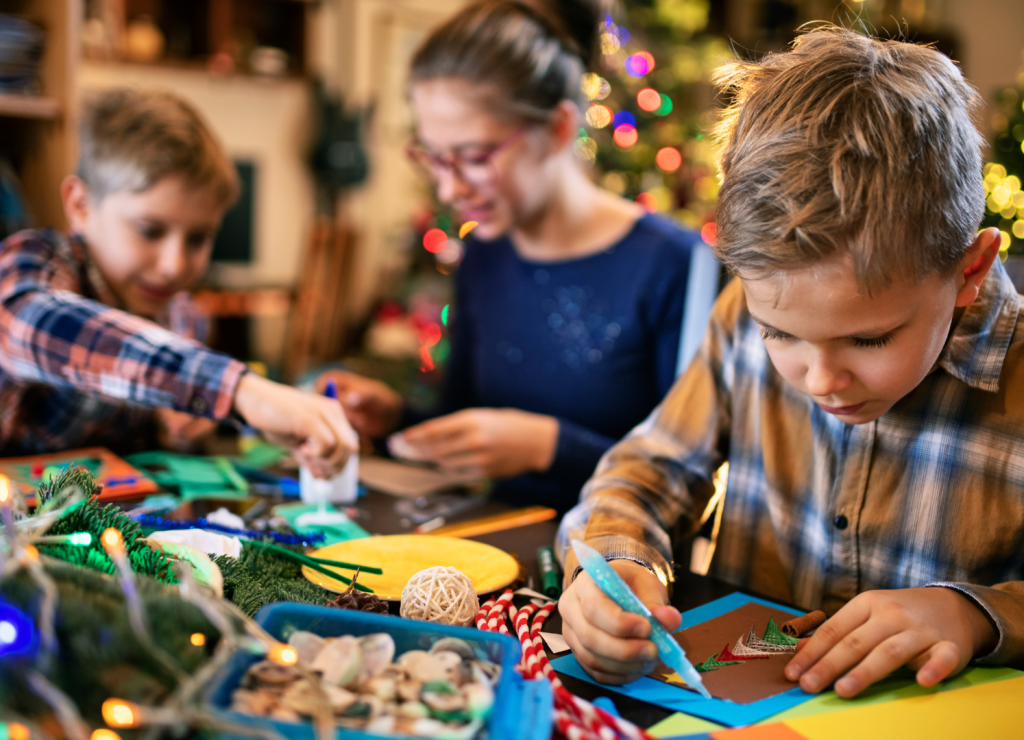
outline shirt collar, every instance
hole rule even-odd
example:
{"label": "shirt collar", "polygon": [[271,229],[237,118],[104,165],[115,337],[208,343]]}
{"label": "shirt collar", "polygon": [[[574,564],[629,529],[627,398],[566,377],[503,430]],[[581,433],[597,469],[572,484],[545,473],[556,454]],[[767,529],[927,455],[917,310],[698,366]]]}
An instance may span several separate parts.
{"label": "shirt collar", "polygon": [[996,261],[982,285],[978,298],[967,308],[956,325],[938,361],[938,365],[950,374],[971,387],[990,392],[998,391],[1002,366],[1017,324],[1020,301],[1017,291],[1000,262]]}

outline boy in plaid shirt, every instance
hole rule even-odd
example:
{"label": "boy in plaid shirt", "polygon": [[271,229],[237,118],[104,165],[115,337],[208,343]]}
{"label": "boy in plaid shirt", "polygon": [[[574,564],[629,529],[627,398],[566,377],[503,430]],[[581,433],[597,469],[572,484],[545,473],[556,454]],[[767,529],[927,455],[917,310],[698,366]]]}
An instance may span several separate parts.
{"label": "boy in plaid shirt", "polygon": [[[969,116],[977,96],[953,63],[934,49],[825,27],[803,35],[790,52],[724,68],[719,81],[734,98],[721,123],[723,181],[717,209],[717,256],[738,276],[716,303],[701,351],[652,416],[606,454],[560,531],[559,546],[571,576],[577,569],[567,542],[581,537],[604,554],[669,629],[679,628],[680,615],[667,604],[673,529],[692,527],[712,496],[711,475],[726,460],[731,466],[712,575],[807,609],[823,608],[831,617],[790,661],[785,674],[813,693],[834,684],[838,695],[852,697],[903,664],[913,668],[921,685],[930,686],[976,662],[1024,665],[1024,343],[1019,296],[998,261],[999,231],[977,229],[985,208],[979,135]],[[582,572],[559,601],[566,639],[590,674],[605,682],[631,681],[657,665],[646,621],[616,608]]]}
{"label": "boy in plaid shirt", "polygon": [[274,440],[291,446],[321,476],[341,468],[357,441],[337,401],[302,393],[247,372],[244,365],[199,343],[201,326],[186,293],[204,273],[222,217],[237,196],[238,186],[233,166],[203,121],[190,105],[172,95],[121,89],[101,93],[84,111],[77,172],[62,183],[62,195],[71,233],[28,231],[14,235],[0,244],[0,456],[39,453],[99,443],[124,452],[162,443],[185,447],[210,431],[217,420],[238,417]]}

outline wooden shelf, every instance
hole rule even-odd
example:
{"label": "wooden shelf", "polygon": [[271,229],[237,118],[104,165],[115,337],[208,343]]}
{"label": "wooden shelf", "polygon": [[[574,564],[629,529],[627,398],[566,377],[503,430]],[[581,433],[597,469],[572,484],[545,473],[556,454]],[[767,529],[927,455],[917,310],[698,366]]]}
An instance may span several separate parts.
{"label": "wooden shelf", "polygon": [[61,114],[62,105],[60,101],[54,98],[4,94],[0,94],[0,117],[19,118],[42,120],[56,120]]}

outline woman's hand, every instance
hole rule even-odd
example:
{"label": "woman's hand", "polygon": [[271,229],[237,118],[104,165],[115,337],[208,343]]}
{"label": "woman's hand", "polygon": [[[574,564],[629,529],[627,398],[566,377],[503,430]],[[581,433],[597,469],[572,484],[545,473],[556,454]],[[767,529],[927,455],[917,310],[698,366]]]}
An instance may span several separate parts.
{"label": "woman's hand", "polygon": [[397,444],[412,459],[433,462],[444,468],[462,471],[478,471],[488,478],[512,477],[523,473],[546,471],[553,461],[560,427],[556,418],[513,409],[472,408],[460,411],[416,425],[395,436]]}
{"label": "woman's hand", "polygon": [[[580,573],[559,600],[558,608],[563,620],[562,633],[578,661],[591,676],[602,683],[619,684],[631,682],[653,671],[660,662],[655,644],[649,640],[652,625],[642,616],[622,610],[604,594],[584,571]],[[668,631],[673,632],[679,628],[682,618],[679,612],[669,605],[667,589],[653,573],[640,564],[627,560],[612,560],[610,564]]]}
{"label": "woman's hand", "polygon": [[333,380],[337,386],[338,397],[353,428],[361,435],[372,439],[385,437],[397,427],[402,413],[403,403],[401,396],[384,383],[352,373],[336,370],[332,370],[324,373],[316,380],[317,391],[322,394],[329,380]]}
{"label": "woman's hand", "polygon": [[279,384],[252,373],[245,373],[239,382],[234,396],[234,408],[248,423],[274,442],[291,448],[297,459],[317,477],[325,478],[340,473],[351,455],[358,451],[358,438],[346,418],[341,405],[337,400],[299,391],[291,387]]}
{"label": "woman's hand", "polygon": [[835,683],[835,691],[840,697],[851,698],[904,664],[915,670],[920,686],[930,687],[962,670],[973,657],[991,652],[997,642],[998,632],[986,615],[964,594],[950,588],[931,587],[909,589],[865,592],[858,595],[819,628],[812,637],[800,643],[797,654],[786,667],[786,677],[799,683],[805,691],[816,693]]}

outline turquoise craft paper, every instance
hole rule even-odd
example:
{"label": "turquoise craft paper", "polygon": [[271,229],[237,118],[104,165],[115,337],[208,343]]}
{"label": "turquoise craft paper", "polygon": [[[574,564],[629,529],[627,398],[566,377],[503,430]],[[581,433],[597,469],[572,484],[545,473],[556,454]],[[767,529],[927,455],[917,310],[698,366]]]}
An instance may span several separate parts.
{"label": "turquoise craft paper", "polygon": [[[740,704],[717,698],[705,699],[695,692],[645,677],[628,684],[616,686],[600,684],[588,675],[571,653],[550,661],[557,672],[600,686],[604,690],[618,693],[668,709],[693,715],[731,727],[742,726],[758,722],[810,699],[814,696],[798,688],[748,704]],[[798,615],[803,613],[769,601],[738,593],[734,593],[683,613],[682,629],[697,625],[752,602],[779,609]]]}

